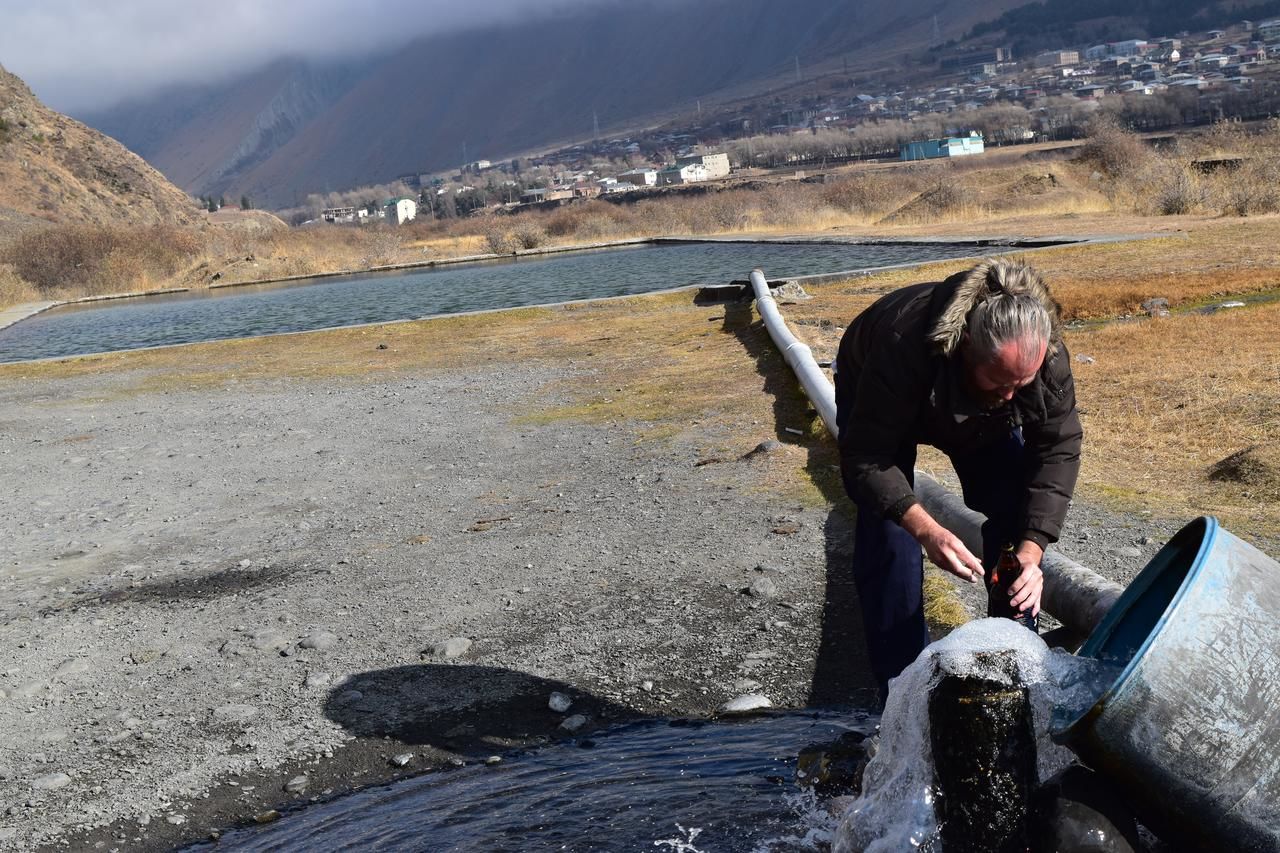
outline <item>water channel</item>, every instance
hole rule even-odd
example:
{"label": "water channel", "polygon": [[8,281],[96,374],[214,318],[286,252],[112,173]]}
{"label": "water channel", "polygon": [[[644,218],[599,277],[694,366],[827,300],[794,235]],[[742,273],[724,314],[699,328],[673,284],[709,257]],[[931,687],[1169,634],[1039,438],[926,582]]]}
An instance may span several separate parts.
{"label": "water channel", "polygon": [[433,315],[635,294],[695,284],[720,284],[745,279],[752,267],[763,267],[772,279],[960,257],[1000,251],[973,243],[784,243],[708,242],[704,243],[648,245],[462,265],[316,279],[63,306],[35,316],[0,331],[0,363],[410,319]]}
{"label": "water channel", "polygon": [[509,758],[494,766],[477,764],[376,787],[288,814],[273,824],[229,831],[215,844],[202,844],[190,849],[251,851],[338,850],[520,852],[653,850],[662,853],[722,853],[728,851],[791,853],[828,849],[837,818],[809,792],[802,792],[795,783],[796,756],[806,745],[832,741],[848,730],[872,733],[878,718],[863,713],[790,712],[730,723],[644,721]]}

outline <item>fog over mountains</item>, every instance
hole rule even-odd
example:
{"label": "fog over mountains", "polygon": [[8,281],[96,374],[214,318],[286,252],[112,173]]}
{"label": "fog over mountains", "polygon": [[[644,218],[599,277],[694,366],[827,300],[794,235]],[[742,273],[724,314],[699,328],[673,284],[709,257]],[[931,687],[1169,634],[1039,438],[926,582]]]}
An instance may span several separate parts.
{"label": "fog over mountains", "polygon": [[926,46],[936,35],[951,38],[1019,3],[1015,0],[990,0],[975,5],[949,0],[904,0],[891,4],[862,0],[650,0],[641,3],[584,5],[535,18],[422,37],[372,55],[278,60],[213,84],[175,87],[101,111],[78,116],[143,156],[177,184],[193,194],[248,195],[264,206],[287,207],[306,194],[390,180],[401,173],[450,168],[474,158],[502,159],[540,146],[589,137],[596,116],[604,133],[644,124],[694,100],[743,91],[788,74],[798,56],[805,66],[847,59],[852,67],[868,67],[894,53]]}

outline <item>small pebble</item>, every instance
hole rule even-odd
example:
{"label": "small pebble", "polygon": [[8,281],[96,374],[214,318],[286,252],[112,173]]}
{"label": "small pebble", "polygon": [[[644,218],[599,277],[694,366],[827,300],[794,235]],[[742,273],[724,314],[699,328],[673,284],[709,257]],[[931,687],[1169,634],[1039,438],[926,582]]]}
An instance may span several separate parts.
{"label": "small pebble", "polygon": [[305,792],[309,785],[309,778],[304,774],[293,777],[287,781],[283,787],[283,791],[294,794],[300,794]]}
{"label": "small pebble", "polygon": [[501,756],[495,755],[491,755],[485,759],[485,765],[491,766],[499,764],[502,760]]}
{"label": "small pebble", "polygon": [[734,698],[720,707],[720,714],[743,714],[772,707],[772,702],[762,694],[754,693],[747,693]]}
{"label": "small pebble", "polygon": [[415,754],[406,752],[395,755],[390,760],[391,764],[397,767],[405,767],[411,762]]}
{"label": "small pebble", "polygon": [[576,714],[567,718],[561,723],[560,728],[569,732],[575,732],[585,726],[588,721],[586,716],[580,714]]}
{"label": "small pebble", "polygon": [[68,774],[61,772],[55,772],[40,776],[33,780],[32,785],[36,790],[52,790],[61,788],[71,783],[72,779]]}
{"label": "small pebble", "polygon": [[338,642],[338,638],[335,634],[325,631],[319,631],[306,637],[299,642],[300,647],[306,649],[312,649],[320,651],[325,651],[333,648]]}
{"label": "small pebble", "polygon": [[551,710],[557,713],[564,713],[571,707],[572,703],[571,698],[563,693],[557,692],[552,692],[549,699],[548,705]]}
{"label": "small pebble", "polygon": [[307,688],[318,688],[326,686],[330,683],[331,677],[329,673],[321,672],[308,673],[303,684]]}
{"label": "small pebble", "polygon": [[446,659],[455,659],[464,655],[470,648],[473,642],[469,639],[464,637],[454,637],[435,645],[432,649],[433,656]]}

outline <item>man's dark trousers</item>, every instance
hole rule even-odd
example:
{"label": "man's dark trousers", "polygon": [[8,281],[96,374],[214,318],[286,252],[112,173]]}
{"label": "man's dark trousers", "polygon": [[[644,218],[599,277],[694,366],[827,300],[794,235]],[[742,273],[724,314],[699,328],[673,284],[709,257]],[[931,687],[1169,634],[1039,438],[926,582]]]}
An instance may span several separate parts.
{"label": "man's dark trousers", "polygon": [[[921,546],[905,529],[858,502],[853,561],[853,575],[858,592],[871,667],[880,688],[882,701],[887,694],[887,684],[912,662],[929,642],[923,607]],[[950,458],[962,485],[965,504],[989,518],[983,526],[983,564],[988,577],[1003,547],[1022,534],[1016,529],[1025,480],[1025,458],[1020,428],[1015,430],[1004,439],[970,454]],[[895,463],[913,485],[916,450],[914,445],[904,447]]]}

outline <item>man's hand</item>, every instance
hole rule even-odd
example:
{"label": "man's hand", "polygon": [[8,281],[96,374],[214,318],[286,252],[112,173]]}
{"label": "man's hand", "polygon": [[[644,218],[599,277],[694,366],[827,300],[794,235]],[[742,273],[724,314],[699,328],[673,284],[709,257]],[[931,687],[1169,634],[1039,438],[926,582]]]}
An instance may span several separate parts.
{"label": "man's hand", "polygon": [[913,504],[903,515],[900,523],[922,546],[931,561],[941,568],[964,580],[974,583],[985,574],[980,560],[971,553],[960,539],[933,519],[920,504]]}
{"label": "man's hand", "polygon": [[1017,548],[1016,555],[1021,565],[1021,572],[1018,578],[1011,586],[1009,591],[1011,604],[1014,609],[1020,612],[1030,611],[1033,616],[1039,616],[1044,579],[1040,564],[1043,557],[1043,549],[1036,543],[1025,539]]}

